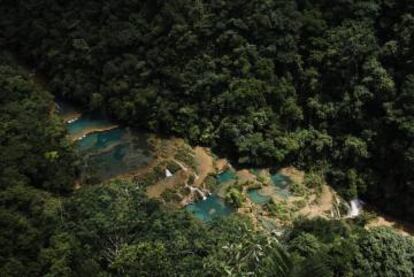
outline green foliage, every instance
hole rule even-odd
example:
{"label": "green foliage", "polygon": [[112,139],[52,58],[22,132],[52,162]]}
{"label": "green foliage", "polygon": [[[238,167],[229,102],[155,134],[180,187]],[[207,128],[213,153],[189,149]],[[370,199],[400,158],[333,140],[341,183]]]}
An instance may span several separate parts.
{"label": "green foliage", "polygon": [[168,202],[169,201],[179,201],[180,199],[180,198],[177,194],[176,190],[169,188],[168,187],[161,195],[162,199],[163,199]]}
{"label": "green foliage", "polygon": [[[347,198],[361,196],[387,211],[413,222],[414,110],[414,4],[409,0],[341,1],[318,0],[284,1],[195,1],[182,0],[160,1],[77,1],[23,0],[3,2],[0,14],[0,44],[16,54],[46,76],[52,92],[76,101],[91,111],[103,111],[129,125],[187,138],[190,142],[212,146],[242,164],[267,165],[295,164],[305,169],[323,168],[326,180]],[[155,276],[247,275],[251,274],[285,276],[291,270],[287,257],[274,239],[242,227],[245,222],[235,219],[208,226],[196,224],[188,214],[165,212],[155,203],[145,198],[141,190],[164,176],[164,164],[129,184],[117,183],[82,189],[62,205],[60,195],[70,194],[76,173],[75,158],[65,137],[65,128],[54,112],[51,95],[40,88],[2,56],[0,60],[0,237],[1,243],[0,270],[4,275],[87,276],[104,275]],[[363,231],[340,222],[318,219],[296,223],[287,241],[298,276],[412,275],[412,241],[387,231]],[[240,206],[244,196],[241,190],[233,187],[227,198],[236,206]],[[289,215],[281,204],[271,203],[267,209],[282,218]],[[325,178],[312,174],[306,177],[307,186],[319,188]],[[191,156],[178,152],[176,158],[194,167]],[[171,170],[178,170],[177,165],[170,164]]]}
{"label": "green foliage", "polygon": [[[126,124],[187,138],[192,143],[207,144],[228,155],[241,164],[268,165],[296,164],[306,169],[323,167],[328,182],[347,198],[363,196],[391,213],[412,218],[414,211],[410,205],[412,176],[411,171],[412,111],[410,94],[412,90],[414,14],[411,1],[288,1],[190,1],[185,0],[159,1],[114,1],[81,3],[77,1],[57,2],[24,0],[17,3],[8,3],[2,8],[0,41],[47,75],[52,92],[77,101],[92,111],[105,111]],[[193,167],[193,158],[180,150],[176,158]],[[49,149],[43,152],[52,164],[50,153],[58,149]],[[48,167],[51,173],[58,172],[58,167]],[[397,208],[387,203],[400,203]]]}
{"label": "green foliage", "polygon": [[414,255],[412,250],[414,249],[414,241],[412,237],[406,237],[396,234],[393,230],[387,229],[376,229],[360,237],[358,242],[360,254],[357,259],[357,266],[354,273],[357,275],[365,274],[371,276],[410,276],[413,274],[414,262]]}
{"label": "green foliage", "polygon": [[12,60],[5,54],[0,54],[0,61],[0,189],[0,272],[6,276],[31,276],[42,275],[43,265],[40,253],[48,246],[50,238],[57,227],[62,223],[60,219],[61,211],[61,195],[66,195],[71,191],[76,175],[76,169],[75,156],[70,145],[65,139],[66,133],[65,128],[53,109],[54,103],[51,95],[35,84],[23,70],[14,65]]}
{"label": "green foliage", "polygon": [[226,202],[235,208],[240,208],[243,204],[245,202],[246,198],[245,194],[243,192],[243,185],[236,183],[235,184],[229,187],[228,188],[226,192],[225,199]]}
{"label": "green foliage", "polygon": [[145,173],[134,178],[134,181],[137,186],[141,188],[145,188],[156,183],[164,178],[165,178],[165,167],[158,165],[156,167],[149,171]]}
{"label": "green foliage", "polygon": [[269,202],[265,204],[264,208],[268,211],[269,211],[271,215],[275,216],[279,219],[283,221],[286,221],[290,219],[290,213],[287,207],[286,208],[286,203],[282,202],[276,202],[272,197],[271,200]]}
{"label": "green foliage", "polygon": [[305,186],[303,184],[295,182],[293,182],[289,184],[289,189],[294,196],[299,196],[303,197],[306,196],[307,192],[307,190]]}
{"label": "green foliage", "polygon": [[316,271],[323,276],[411,276],[414,262],[412,251],[414,241],[411,237],[407,237],[400,235],[389,229],[379,229],[367,230],[357,227],[353,228],[345,222],[337,221],[329,221],[322,219],[316,219],[314,220],[305,220],[296,222],[287,240],[292,257],[299,265],[295,270],[299,276],[312,276]]}
{"label": "green foliage", "polygon": [[247,219],[236,217],[207,225],[201,224],[191,216],[181,211],[166,211],[157,202],[147,199],[142,190],[127,182],[115,181],[107,184],[83,188],[77,191],[74,196],[65,202],[63,219],[65,223],[57,234],[52,238],[50,246],[41,253],[49,275],[87,275],[162,276],[177,275],[192,276],[221,275],[231,272],[242,275],[257,271],[266,274],[277,272],[287,274],[291,267],[290,260],[284,249],[274,238],[252,230],[250,223]]}
{"label": "green foliage", "polygon": [[167,161],[161,165],[162,167],[165,166],[165,168],[169,170],[172,174],[174,174],[178,171],[181,170],[180,164],[179,166],[175,161],[171,160],[169,160]]}
{"label": "green foliage", "polygon": [[[105,111],[127,124],[186,138],[193,143],[206,144],[228,154],[241,164],[272,165],[296,164],[307,169],[324,166],[328,183],[333,185],[346,197],[364,196],[390,212],[405,216],[414,214],[409,199],[413,196],[411,186],[413,177],[410,171],[412,131],[411,86],[414,22],[413,4],[409,1],[288,1],[202,1],[190,2],[186,0],[160,1],[115,1],[79,3],[75,1],[56,2],[24,0],[18,3],[5,4],[0,22],[3,32],[0,39],[8,48],[15,50],[22,58],[32,62],[49,77],[49,85],[55,93],[77,101],[92,110]],[[178,158],[193,166],[190,156],[177,153]],[[386,203],[400,202],[398,209]]]}
{"label": "green foliage", "polygon": [[304,179],[304,185],[309,188],[317,190],[315,191],[319,193],[323,192],[322,191],[322,188],[325,183],[325,181],[321,172],[313,171],[309,171],[311,172],[306,172]]}
{"label": "green foliage", "polygon": [[65,140],[66,130],[62,123],[55,113],[50,111],[54,105],[51,95],[34,84],[21,70],[8,64],[2,56],[0,60],[0,119],[1,123],[0,128],[0,140],[1,144],[0,149],[1,154],[0,161],[1,166],[0,183],[5,187],[23,183],[42,189],[57,192],[69,192],[75,173],[74,157],[70,144]]}
{"label": "green foliage", "polygon": [[[215,175],[208,175],[204,181],[205,186],[207,187],[209,191],[215,191],[218,187],[219,183],[216,178]],[[191,175],[190,177],[192,177]],[[189,183],[191,183],[190,181]]]}
{"label": "green foliage", "polygon": [[177,151],[174,158],[179,161],[183,162],[184,163],[188,166],[192,168],[194,170],[196,170],[196,162],[194,157],[194,153],[193,153],[191,148],[182,146]]}
{"label": "green foliage", "polygon": [[[262,233],[253,231],[249,225],[243,222],[241,218],[233,218],[224,222],[217,222],[215,226],[220,224],[220,228],[216,229],[213,234],[220,240],[220,247],[215,248],[211,254],[204,259],[203,265],[204,269],[203,274],[209,276],[246,276],[254,274],[261,276],[290,276],[293,266],[289,256],[278,240],[273,236],[267,236]],[[221,234],[214,233],[220,230]]]}

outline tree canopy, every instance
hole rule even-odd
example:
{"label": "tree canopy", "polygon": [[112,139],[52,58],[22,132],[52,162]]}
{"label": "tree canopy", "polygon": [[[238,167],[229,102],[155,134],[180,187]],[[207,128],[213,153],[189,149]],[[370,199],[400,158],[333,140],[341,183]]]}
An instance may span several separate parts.
{"label": "tree canopy", "polygon": [[[240,164],[260,166],[294,164],[305,169],[322,167],[330,182],[347,197],[363,196],[389,212],[413,220],[413,210],[408,203],[413,195],[411,167],[410,107],[413,69],[412,55],[413,51],[412,35],[414,29],[413,4],[409,1],[382,0],[368,1],[269,1],[265,0],[207,1],[174,0],[170,1],[71,1],[67,2],[23,0],[3,4],[1,42],[46,76],[53,93],[81,102],[87,109],[104,111],[129,125],[144,127],[152,131],[181,136],[196,144],[209,145],[231,157]],[[398,207],[388,204],[398,201]]]}
{"label": "tree canopy", "polygon": [[1,243],[0,256],[0,271],[6,275],[37,275],[41,269],[39,262],[39,253],[47,244],[47,240],[56,225],[60,225],[59,216],[61,209],[61,196],[68,195],[72,190],[74,180],[76,176],[76,157],[69,142],[65,139],[66,131],[62,121],[53,110],[54,104],[51,94],[34,84],[33,80],[23,69],[16,66],[10,60],[9,56],[1,54],[0,59],[0,188],[0,239]]}
{"label": "tree canopy", "polygon": [[[55,114],[52,94],[75,101],[88,111],[105,113],[125,124],[159,133],[183,137],[193,144],[207,145],[240,165],[280,167],[286,165],[323,172],[329,183],[347,199],[359,197],[388,213],[413,223],[414,167],[414,2],[407,0],[168,0],[130,0],[86,1],[20,0],[2,2],[0,12],[0,45],[31,69],[21,68],[3,52],[0,57],[0,272],[7,276],[120,276],[165,276],[173,274],[184,276],[247,276],[254,273],[260,276],[386,276],[413,276],[413,241],[387,230],[368,231],[343,221],[301,220],[279,242],[274,235],[255,230],[248,219],[236,216],[220,222],[202,225],[183,211],[168,211],[160,203],[147,199],[138,184],[115,181],[73,191],[73,184],[77,176],[77,157],[68,141],[62,120]],[[36,84],[34,74],[44,77],[50,92]]]}

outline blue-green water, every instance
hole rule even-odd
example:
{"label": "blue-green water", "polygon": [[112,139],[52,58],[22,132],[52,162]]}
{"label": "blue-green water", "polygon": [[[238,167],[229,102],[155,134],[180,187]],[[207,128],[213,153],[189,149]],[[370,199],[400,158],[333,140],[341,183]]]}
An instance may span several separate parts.
{"label": "blue-green water", "polygon": [[104,132],[96,132],[88,135],[82,139],[77,141],[77,146],[80,151],[98,151],[106,148],[112,145],[114,145],[120,142],[122,138],[125,134],[125,129],[121,128],[117,128]]}
{"label": "blue-green water", "polygon": [[277,174],[272,175],[271,178],[273,184],[276,188],[276,193],[283,198],[287,198],[292,195],[291,194],[289,190],[289,184],[291,184],[291,179],[287,176],[280,174],[277,173]]}
{"label": "blue-green water", "polygon": [[[108,131],[88,133],[85,137],[76,141],[76,146],[82,158],[81,173],[82,179],[96,179],[103,180],[111,178],[136,170],[145,166],[153,159],[153,154],[150,146],[147,142],[148,136],[142,133],[133,132],[127,128],[119,127]],[[102,118],[89,116],[83,116],[77,120],[66,124],[69,134],[74,135],[82,133],[88,129],[108,127],[115,125],[108,120]],[[60,101],[57,108],[62,116],[76,112],[76,110],[70,104]]]}
{"label": "blue-green water", "polygon": [[[83,138],[76,141],[76,146],[83,159],[81,170],[82,178],[103,180],[111,178],[127,173],[145,166],[153,159],[153,154],[147,141],[147,134],[133,132],[127,128],[123,128],[119,127],[108,131],[89,133]],[[197,201],[187,206],[186,209],[200,219],[204,221],[209,221],[215,217],[226,216],[232,212],[232,208],[226,205],[218,196],[213,195],[204,200]],[[105,119],[87,116],[83,116],[77,120],[67,124],[69,134],[74,135],[82,133],[86,130],[96,128],[108,127],[113,125],[113,123]],[[228,181],[236,178],[235,171],[228,170],[217,177],[220,183]],[[59,102],[59,110],[62,115],[68,114],[76,112],[74,108],[64,102]]]}
{"label": "blue-green water", "polygon": [[234,171],[229,169],[221,173],[217,176],[217,180],[219,183],[223,183],[231,180],[236,179],[236,175]]}
{"label": "blue-green water", "polygon": [[[289,185],[291,182],[290,178],[287,176],[278,173],[271,176],[272,183],[273,189],[271,190],[275,193],[274,194],[286,199],[291,196],[291,194],[289,190]],[[254,189],[247,192],[248,196],[254,204],[263,205],[269,202],[272,196],[268,195],[264,195],[261,193],[263,189]]]}
{"label": "blue-green water", "polygon": [[90,117],[84,116],[86,117],[82,117],[75,121],[67,124],[67,127],[69,134],[76,134],[80,133],[85,130],[93,128],[103,128],[113,126],[114,124],[106,120],[102,119],[97,119]]}
{"label": "blue-green water", "polygon": [[283,190],[288,188],[288,186],[291,182],[290,178],[284,175],[280,174],[277,173],[277,174],[272,175],[271,178],[273,185],[274,185],[280,189],[282,189]]}
{"label": "blue-green water", "polygon": [[[233,212],[233,209],[224,202],[221,198],[216,195],[208,196],[206,200],[199,200],[186,206],[186,210],[193,214],[194,216],[203,221],[209,221],[216,217],[226,216]],[[236,175],[234,171],[229,169],[217,175],[216,177],[219,184],[222,184],[232,180],[236,179]]]}
{"label": "blue-green water", "polygon": [[260,191],[260,189],[252,189],[247,192],[248,197],[250,198],[252,202],[259,205],[263,205],[269,202],[271,198],[270,196],[266,196],[261,194]]}
{"label": "blue-green water", "polygon": [[87,159],[83,167],[83,173],[87,176],[97,176],[101,179],[108,179],[143,167],[149,163],[152,159],[152,155],[144,149],[134,149],[134,146],[130,143],[120,143],[112,148],[108,151],[92,155]]}
{"label": "blue-green water", "polygon": [[[135,133],[126,128],[118,128],[107,131],[90,133],[85,137],[76,142],[76,146],[83,158],[83,164],[81,168],[83,178],[96,178],[103,180],[115,177],[135,170],[146,166],[153,158],[153,154],[147,141],[147,134]],[[223,200],[215,195],[213,195],[204,200],[197,201],[187,206],[186,209],[200,219],[204,221],[208,221],[215,217],[227,216],[234,210],[225,204]],[[83,116],[75,121],[67,124],[68,132],[72,135],[83,132],[88,129],[108,127],[113,125],[113,123],[105,119],[87,116]],[[287,198],[290,194],[288,188],[290,181],[289,177],[279,174],[275,174],[270,177],[276,193],[283,197]],[[261,205],[266,204],[272,197],[261,194],[261,189],[256,189],[248,191],[248,197],[255,203]],[[236,179],[236,174],[234,170],[229,169],[218,175],[217,179],[220,184],[222,184]],[[59,111],[63,115],[75,112],[77,111],[71,106],[61,102],[59,105]],[[252,172],[257,175],[259,171],[255,170]]]}
{"label": "blue-green water", "polygon": [[88,135],[84,138],[78,141],[77,144],[79,151],[84,154],[84,162],[82,168],[82,175],[87,177],[96,177],[100,179],[109,179],[138,169],[146,166],[153,158],[153,154],[147,141],[148,135],[140,133],[135,133],[128,129],[124,128],[118,128],[109,131],[94,133]]}
{"label": "blue-green water", "polygon": [[215,195],[211,195],[205,200],[200,200],[186,206],[186,210],[193,214],[194,216],[203,221],[209,221],[216,217],[227,216],[233,212],[232,208],[226,205],[222,199]]}

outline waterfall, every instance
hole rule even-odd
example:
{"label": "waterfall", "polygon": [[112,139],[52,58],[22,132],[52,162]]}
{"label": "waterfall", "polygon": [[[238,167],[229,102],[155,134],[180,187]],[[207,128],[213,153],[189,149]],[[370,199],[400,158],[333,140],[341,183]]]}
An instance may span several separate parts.
{"label": "waterfall", "polygon": [[195,192],[198,192],[200,196],[201,196],[203,200],[206,200],[207,198],[206,194],[203,191],[196,187],[191,186],[187,184],[186,183],[185,187],[190,189],[191,194],[192,193]]}
{"label": "waterfall", "polygon": [[359,216],[362,210],[363,204],[364,203],[360,200],[358,199],[354,199],[350,201],[350,203],[347,216],[349,218],[353,218]]}
{"label": "waterfall", "polygon": [[207,197],[204,192],[197,188],[196,187],[196,191],[199,193],[203,200],[206,200],[207,198]]}
{"label": "waterfall", "polygon": [[166,177],[170,177],[174,175],[167,169],[166,168],[165,173]]}

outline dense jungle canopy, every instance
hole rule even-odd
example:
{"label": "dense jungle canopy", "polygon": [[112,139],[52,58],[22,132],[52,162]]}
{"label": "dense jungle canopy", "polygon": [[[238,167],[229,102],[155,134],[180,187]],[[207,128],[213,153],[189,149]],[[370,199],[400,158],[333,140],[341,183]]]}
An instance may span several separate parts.
{"label": "dense jungle canopy", "polygon": [[[414,2],[407,0],[111,0],[105,1],[3,0],[0,4],[0,76],[0,272],[6,276],[188,276],[246,276],[252,272],[262,276],[414,276],[414,241],[387,230],[366,231],[359,226],[339,221],[307,220],[296,223],[282,244],[253,229],[247,219],[235,216],[223,222],[201,225],[184,212],[165,211],[160,203],[147,199],[142,190],[127,191],[128,184],[118,181],[73,192],[72,185],[77,175],[78,159],[66,137],[65,126],[53,110],[53,95],[74,101],[86,110],[105,113],[128,125],[167,135],[183,137],[193,144],[208,146],[242,166],[275,166],[293,165],[306,171],[317,170],[323,172],[328,182],[347,199],[359,197],[385,212],[414,223]],[[33,72],[42,76],[50,92],[36,85]]]}

